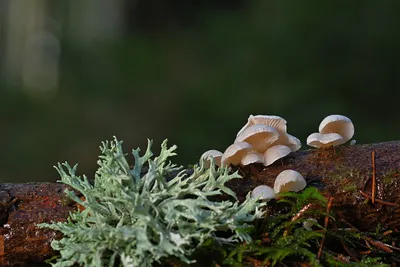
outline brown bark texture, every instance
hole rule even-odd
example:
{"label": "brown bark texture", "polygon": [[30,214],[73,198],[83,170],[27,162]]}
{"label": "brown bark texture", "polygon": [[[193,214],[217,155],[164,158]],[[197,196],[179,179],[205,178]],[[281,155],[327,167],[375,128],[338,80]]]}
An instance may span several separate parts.
{"label": "brown bark texture", "polygon": [[[288,169],[296,170],[304,176],[308,184],[317,187],[327,197],[333,196],[333,204],[332,209],[338,218],[346,221],[361,230],[371,230],[379,224],[384,227],[395,229],[400,229],[400,141],[373,144],[348,146],[325,149],[317,149],[295,152],[270,166],[253,165],[238,169],[244,178],[230,181],[228,185],[237,193],[239,200],[243,199],[248,192],[258,185],[263,184],[273,186],[275,178],[281,171]],[[64,195],[65,185],[54,183],[41,183],[29,184],[0,184],[0,266],[36,266],[56,253],[51,249],[50,244],[53,239],[62,237],[59,233],[46,229],[38,229],[35,225],[42,222],[63,221],[67,219],[69,212],[77,208],[75,204]],[[375,176],[375,193],[372,192],[373,176]],[[376,199],[373,204],[370,198],[373,194]]]}
{"label": "brown bark texture", "polygon": [[67,187],[66,185],[54,183],[28,183],[24,184],[0,184],[0,266],[39,266],[47,259],[56,254],[51,248],[50,243],[55,238],[61,238],[61,234],[51,230],[45,229],[37,229],[36,224],[45,222],[58,221],[66,221],[69,211],[76,209],[75,203],[65,196],[64,191]]}

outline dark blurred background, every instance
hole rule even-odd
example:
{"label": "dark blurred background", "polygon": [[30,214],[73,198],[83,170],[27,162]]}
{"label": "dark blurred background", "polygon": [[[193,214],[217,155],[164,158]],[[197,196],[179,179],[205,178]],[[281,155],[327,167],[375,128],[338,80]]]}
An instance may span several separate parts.
{"label": "dark blurred background", "polygon": [[288,132],[302,140],[304,149],[306,136],[316,131],[321,120],[329,114],[342,114],[351,118],[356,126],[356,143],[371,143],[400,139],[399,103],[400,99],[400,1],[344,1],[160,0],[127,1],[117,0],[0,0],[0,182],[56,181],[59,174],[51,167],[61,160],[80,164],[79,171],[91,177],[95,170],[100,141],[112,139],[113,134],[124,141],[126,151],[138,147],[145,148],[147,138],[153,139],[157,151],[162,139],[169,138],[169,144],[178,144],[178,155],[174,160],[176,164],[194,164],[205,150],[212,149],[224,150],[230,144],[250,114],[278,114],[288,121]]}

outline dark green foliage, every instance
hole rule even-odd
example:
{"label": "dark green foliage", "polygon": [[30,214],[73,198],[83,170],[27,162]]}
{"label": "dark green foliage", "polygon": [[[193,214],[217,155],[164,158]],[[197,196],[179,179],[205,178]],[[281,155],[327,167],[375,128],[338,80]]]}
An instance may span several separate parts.
{"label": "dark green foliage", "polygon": [[[276,266],[291,266],[297,263],[304,263],[308,266],[357,266],[361,267],[372,266],[389,266],[382,263],[384,259],[377,254],[362,257],[358,259],[348,256],[341,246],[341,240],[352,249],[366,249],[362,246],[364,239],[369,238],[389,242],[389,237],[382,234],[384,229],[377,229],[370,233],[362,233],[355,229],[331,227],[337,223],[333,211],[328,215],[330,222],[326,230],[321,224],[326,216],[327,200],[316,188],[309,187],[300,193],[289,192],[280,194],[276,202],[268,203],[267,211],[264,219],[255,222],[256,227],[253,237],[253,242],[249,244],[240,244],[226,248],[223,254],[224,258],[222,265],[247,267],[252,266]],[[317,251],[325,234],[326,240],[321,259],[317,259]],[[307,230],[303,224],[311,219],[317,219],[313,222],[312,229]]]}
{"label": "dark green foliage", "polygon": [[[245,259],[253,258],[263,262],[269,262],[273,265],[289,259],[294,259],[308,262],[312,266],[319,266],[319,262],[314,251],[317,243],[323,236],[322,231],[313,231],[307,230],[301,225],[304,221],[310,218],[310,215],[323,215],[322,211],[305,211],[301,217],[292,221],[291,218],[304,206],[312,202],[322,206],[326,205],[326,199],[314,188],[308,188],[301,193],[294,193],[292,192],[280,194],[278,202],[268,206],[267,217],[257,223],[258,227],[255,240],[252,244],[243,244],[231,250],[224,263],[231,266],[248,266],[249,262]],[[280,212],[272,213],[273,205],[278,206]],[[316,222],[315,227],[319,229],[323,228]],[[263,237],[267,238],[267,242],[264,238]]]}

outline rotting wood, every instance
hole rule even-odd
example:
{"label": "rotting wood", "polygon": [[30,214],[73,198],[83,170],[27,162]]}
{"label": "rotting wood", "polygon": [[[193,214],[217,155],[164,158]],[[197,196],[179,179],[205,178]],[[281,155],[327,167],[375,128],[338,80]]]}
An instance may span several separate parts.
{"label": "rotting wood", "polygon": [[[400,229],[400,141],[389,142],[374,144],[336,147],[335,149],[319,149],[296,152],[268,167],[257,165],[241,168],[240,172],[245,178],[230,181],[228,185],[237,193],[239,200],[243,200],[248,191],[261,184],[272,186],[275,178],[281,171],[288,169],[299,171],[305,178],[308,184],[319,188],[327,198],[334,197],[332,209],[339,218],[362,230],[374,229],[378,223],[396,229]],[[63,192],[66,186],[58,183],[30,183],[26,184],[0,184],[0,266],[22,265],[27,266],[36,266],[54,254],[50,246],[52,240],[61,236],[51,230],[35,228],[36,223],[55,221],[65,221],[70,211],[76,209],[76,205],[66,197]],[[376,179],[377,195],[373,204],[369,195],[372,190],[372,171]],[[374,150],[374,172],[371,164],[371,154]],[[359,192],[366,192],[366,196]]]}
{"label": "rotting wood", "polygon": [[2,227],[0,229],[0,266],[40,266],[39,263],[43,263],[45,259],[49,258],[55,254],[50,245],[53,238],[60,238],[61,234],[51,230],[45,229],[38,229],[35,225],[38,223],[54,221],[64,221],[67,219],[69,212],[75,209],[74,203],[65,196],[63,192],[66,187],[65,185],[54,183],[29,183],[25,184],[0,184],[0,224]]}
{"label": "rotting wood", "polygon": [[[380,223],[383,227],[390,226],[400,230],[400,140],[382,143],[350,146],[342,146],[334,148],[302,151],[291,154],[282,161],[268,167],[258,166],[252,166],[240,169],[245,179],[237,179],[229,183],[230,187],[238,194],[238,198],[242,201],[249,190],[261,184],[273,186],[275,178],[282,170],[291,169],[298,171],[305,177],[307,184],[317,187],[328,198],[333,195],[334,201],[332,209],[337,215],[363,231],[373,229]],[[366,192],[368,196],[372,191],[372,179],[373,167],[371,163],[371,152],[375,150],[374,173],[376,180],[377,193],[374,205],[371,201],[371,197],[367,197],[360,192]]]}

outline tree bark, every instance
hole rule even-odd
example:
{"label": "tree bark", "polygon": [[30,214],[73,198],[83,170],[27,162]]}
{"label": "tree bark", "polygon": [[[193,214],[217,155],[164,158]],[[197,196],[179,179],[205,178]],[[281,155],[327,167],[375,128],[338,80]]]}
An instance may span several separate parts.
{"label": "tree bark", "polygon": [[[333,204],[332,209],[338,218],[345,220],[360,230],[371,230],[380,223],[384,228],[399,229],[400,225],[400,194],[398,189],[400,185],[400,141],[394,141],[375,144],[347,146],[325,149],[317,149],[295,152],[270,166],[254,165],[238,169],[244,178],[230,181],[228,185],[237,193],[239,200],[243,200],[248,191],[261,184],[273,186],[275,177],[283,170],[292,169],[301,173],[305,178],[308,184],[319,188],[324,195],[333,197]],[[34,184],[0,184],[0,240],[0,266],[26,265],[30,263],[41,263],[55,254],[49,245],[54,238],[60,238],[61,234],[47,229],[38,229],[35,225],[42,222],[63,221],[67,219],[69,212],[76,209],[76,205],[63,194],[66,185],[53,183],[38,183]],[[375,174],[375,203],[368,200],[372,193],[372,178]],[[375,165],[373,169],[372,159],[374,155]]]}
{"label": "tree bark", "polygon": [[55,238],[61,238],[61,234],[51,230],[45,229],[37,229],[36,224],[44,222],[59,221],[66,221],[70,211],[76,209],[74,202],[67,198],[63,192],[67,187],[66,185],[54,183],[29,183],[25,184],[0,184],[0,226],[0,266],[37,266],[55,254],[50,245],[51,241]]}

